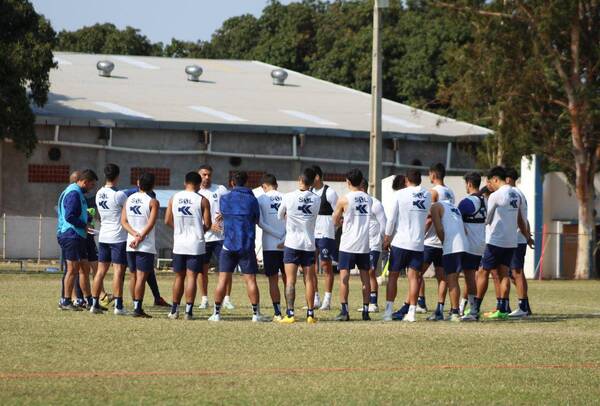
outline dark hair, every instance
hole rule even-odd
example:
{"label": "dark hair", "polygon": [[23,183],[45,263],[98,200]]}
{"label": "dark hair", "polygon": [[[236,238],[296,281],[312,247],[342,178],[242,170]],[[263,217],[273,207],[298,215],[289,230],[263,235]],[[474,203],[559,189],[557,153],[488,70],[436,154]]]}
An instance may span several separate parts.
{"label": "dark hair", "polygon": [[491,194],[491,191],[487,188],[489,187],[485,186],[479,190],[479,194],[482,196],[484,195]]}
{"label": "dark hair", "polygon": [[301,182],[306,186],[312,186],[314,182],[316,175],[316,174],[315,170],[311,167],[307,168],[306,167],[300,176],[300,178]]}
{"label": "dark hair", "polygon": [[414,159],[411,161],[411,165],[414,166],[423,166],[422,161],[419,159]]}
{"label": "dark hair", "polygon": [[139,189],[145,192],[149,192],[150,190],[151,192],[154,187],[155,183],[155,175],[151,173],[142,173],[138,179],[139,187]]}
{"label": "dark hair", "polygon": [[471,183],[475,188],[479,188],[481,183],[481,175],[477,172],[470,172],[464,175],[464,179],[466,183]]}
{"label": "dark hair", "polygon": [[407,178],[409,182],[417,186],[421,184],[421,172],[417,169],[408,169],[406,174],[406,178]]}
{"label": "dark hair", "polygon": [[120,172],[120,168],[116,164],[110,163],[105,166],[104,170],[104,174],[107,181],[111,182],[115,180],[119,176]]}
{"label": "dark hair", "polygon": [[506,177],[509,178],[510,178],[516,181],[519,177],[519,175],[518,171],[514,168],[510,167],[512,168],[506,168],[505,173],[506,171]]}
{"label": "dark hair", "polygon": [[323,173],[321,168],[318,165],[314,165],[310,168],[314,171],[315,175],[316,178],[317,174],[320,178],[323,178]]}
{"label": "dark hair", "polygon": [[201,176],[196,172],[188,172],[185,176],[185,183],[188,184],[192,184],[195,186],[200,185],[202,181]]}
{"label": "dark hair", "polygon": [[505,168],[504,168],[500,166],[497,166],[493,168],[488,172],[488,179],[490,179],[494,177],[498,177],[504,181],[506,179],[507,175]]}
{"label": "dark hair", "polygon": [[204,164],[199,167],[198,172],[202,170],[206,170],[212,173],[213,171],[213,167],[207,164]]}
{"label": "dark hair", "polygon": [[406,177],[403,175],[396,175],[393,180],[392,185],[392,189],[395,191],[402,189],[406,186]]}
{"label": "dark hair", "polygon": [[98,178],[96,174],[93,170],[89,169],[84,169],[81,173],[78,179],[78,181],[84,180],[87,181],[98,181]]}
{"label": "dark hair", "polygon": [[435,174],[438,179],[442,180],[445,178],[446,172],[445,166],[441,163],[436,163],[430,167],[429,171]]}
{"label": "dark hair", "polygon": [[368,189],[368,183],[367,179],[363,177],[363,179],[361,181],[359,188],[364,189],[366,192]]}
{"label": "dark hair", "polygon": [[230,176],[230,179],[234,186],[242,187],[246,185],[248,178],[248,174],[244,171],[233,171]]}
{"label": "dark hair", "polygon": [[347,172],[345,178],[350,182],[352,186],[357,187],[359,187],[361,182],[364,178],[362,173],[359,169],[355,168]]}
{"label": "dark hair", "polygon": [[266,184],[272,186],[277,186],[277,180],[275,176],[272,174],[268,173],[263,175],[261,181],[261,185],[264,184]]}

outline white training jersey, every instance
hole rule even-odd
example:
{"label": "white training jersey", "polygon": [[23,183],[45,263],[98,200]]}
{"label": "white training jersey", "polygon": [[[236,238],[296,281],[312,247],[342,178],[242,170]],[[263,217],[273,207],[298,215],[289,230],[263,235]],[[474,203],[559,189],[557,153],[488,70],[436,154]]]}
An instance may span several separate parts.
{"label": "white training jersey", "polygon": [[425,222],[431,206],[431,196],[429,192],[421,186],[409,186],[394,193],[392,205],[390,207],[390,215],[387,220],[386,229],[386,235],[393,235],[393,239],[391,245],[398,248],[415,251],[424,251],[424,245]]}
{"label": "white training jersey", "polygon": [[282,204],[284,195],[280,192],[276,190],[271,190],[261,195],[257,199],[259,204],[260,216],[258,225],[262,230],[262,251],[283,251],[278,246],[284,243],[286,232],[286,224],[285,220],[279,218],[278,213],[279,209]]}
{"label": "white training jersey", "polygon": [[[335,224],[334,226],[332,215],[318,215],[317,218],[315,228],[315,238],[324,238],[335,239]],[[336,207],[338,198],[337,194],[331,187],[327,187],[327,191],[325,197],[333,209]],[[314,193],[322,199],[323,190],[326,188],[324,186],[320,189],[312,189],[313,194]]]}
{"label": "white training jersey", "polygon": [[486,209],[481,210],[482,202],[485,207],[485,203],[486,202],[475,195],[471,195],[464,198],[469,200],[473,204],[475,212],[480,222],[472,222],[462,219],[465,227],[468,244],[467,253],[477,256],[482,256],[485,250],[485,239],[486,241],[485,232],[486,227],[485,224],[485,213]]}
{"label": "white training jersey", "polygon": [[[436,191],[438,195],[438,202],[448,201],[452,204],[455,204],[455,196],[453,191],[448,187],[444,185],[435,185],[432,189]],[[424,245],[431,247],[442,248],[442,244],[436,234],[433,226],[431,226],[426,232]]]}
{"label": "white training jersey", "polygon": [[201,205],[203,197],[197,193],[190,191],[180,191],[173,196],[171,207],[173,217],[174,231],[173,254],[182,255],[201,255],[205,253],[205,239],[203,225],[202,209]]}
{"label": "white training jersey", "polygon": [[286,228],[285,247],[297,250],[306,251],[315,251],[315,227],[317,215],[320,205],[320,197],[308,190],[305,191],[297,190],[296,191],[285,194],[283,198],[283,202],[279,208],[277,216],[281,219],[286,219]]}
{"label": "white training jersey", "polygon": [[[205,189],[200,189],[198,193],[200,194],[208,200],[210,204],[211,218],[212,223],[215,224],[217,215],[220,214],[220,197],[230,192],[224,186],[216,184],[212,184],[209,188]],[[220,241],[224,240],[224,236],[223,231],[219,232],[216,232],[211,229],[205,232],[205,241],[208,242],[216,241]]]}
{"label": "white training jersey", "polygon": [[517,228],[518,214],[520,207],[520,198],[519,194],[514,188],[506,184],[491,194],[488,200],[488,213],[486,221],[486,243],[492,245],[505,248],[513,248],[517,247]]}
{"label": "white training jersey", "polygon": [[[513,189],[519,194],[520,200],[520,209],[521,215],[524,221],[527,222],[528,216],[528,204],[525,196],[519,188],[515,187]],[[527,240],[517,227],[518,231],[518,244],[527,244]]]}
{"label": "white training jersey", "polygon": [[466,252],[467,248],[467,239],[461,213],[454,205],[447,200],[439,202],[443,207],[443,214],[441,220],[444,232],[443,255]]}
{"label": "white training jersey", "polygon": [[383,237],[385,233],[385,230],[387,221],[386,214],[384,208],[382,204],[377,198],[371,197],[372,201],[371,214],[369,226],[369,237],[370,241],[369,243],[371,251],[376,251],[381,252],[382,250]]}
{"label": "white training jersey", "polygon": [[346,195],[347,203],[347,208],[343,214],[343,223],[339,251],[350,253],[363,254],[369,253],[370,249],[370,224],[372,204],[371,196],[361,191],[353,191]]}
{"label": "white training jersey", "polygon": [[105,186],[98,190],[95,200],[97,209],[101,222],[99,237],[99,243],[103,243],[112,244],[125,242],[127,239],[127,231],[122,227],[121,220],[122,209],[127,199],[126,195],[123,191],[119,191],[111,187]]}
{"label": "white training jersey", "polygon": [[[148,194],[142,192],[138,192],[131,195],[127,200],[125,205],[128,224],[136,231],[140,232],[144,230],[148,223],[150,215],[150,203],[152,199]],[[128,234],[127,239],[127,251],[143,252],[147,253],[156,254],[155,239],[155,228],[153,228],[135,249],[130,247],[130,243],[135,239],[132,235]]]}

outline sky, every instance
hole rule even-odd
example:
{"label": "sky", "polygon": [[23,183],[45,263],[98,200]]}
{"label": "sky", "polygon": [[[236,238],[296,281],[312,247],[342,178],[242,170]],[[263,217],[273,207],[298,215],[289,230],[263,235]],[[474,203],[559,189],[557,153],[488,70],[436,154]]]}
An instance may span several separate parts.
{"label": "sky", "polygon": [[[227,18],[249,13],[259,17],[268,0],[31,0],[37,12],[42,14],[51,21],[53,28],[58,32],[64,29],[71,31],[84,26],[107,22],[114,23],[120,30],[128,25],[137,28],[153,42],[161,41],[166,44],[173,38],[192,41],[199,40],[209,40],[212,34]],[[290,4],[293,0],[279,0],[284,4]]]}

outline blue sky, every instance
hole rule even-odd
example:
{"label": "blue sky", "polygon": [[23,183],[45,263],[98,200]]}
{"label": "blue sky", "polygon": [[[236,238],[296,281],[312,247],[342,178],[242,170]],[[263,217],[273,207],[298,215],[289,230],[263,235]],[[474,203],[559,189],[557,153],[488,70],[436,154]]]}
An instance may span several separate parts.
{"label": "blue sky", "polygon": [[[31,0],[37,12],[45,15],[50,21],[57,32],[64,29],[72,30],[99,22],[111,22],[121,29],[128,25],[139,29],[154,42],[161,41],[167,43],[173,38],[184,40],[208,40],[213,32],[220,27],[223,21],[230,17],[248,13],[259,16],[268,0]],[[281,3],[288,4],[293,0],[280,0]]]}

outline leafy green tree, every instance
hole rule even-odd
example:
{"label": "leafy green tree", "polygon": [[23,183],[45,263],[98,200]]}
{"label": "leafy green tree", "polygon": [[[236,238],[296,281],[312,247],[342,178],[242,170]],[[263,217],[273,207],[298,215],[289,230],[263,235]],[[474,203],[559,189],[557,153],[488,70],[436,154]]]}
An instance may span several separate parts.
{"label": "leafy green tree", "polygon": [[56,66],[53,61],[52,50],[55,43],[55,33],[46,19],[42,16],[36,13],[31,3],[25,0],[5,0],[0,3],[0,67],[0,133],[3,137],[13,140],[17,149],[28,155],[33,151],[37,140],[34,129],[35,117],[31,109],[31,102],[41,107],[46,103],[50,85],[49,80],[49,70]]}

